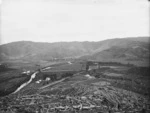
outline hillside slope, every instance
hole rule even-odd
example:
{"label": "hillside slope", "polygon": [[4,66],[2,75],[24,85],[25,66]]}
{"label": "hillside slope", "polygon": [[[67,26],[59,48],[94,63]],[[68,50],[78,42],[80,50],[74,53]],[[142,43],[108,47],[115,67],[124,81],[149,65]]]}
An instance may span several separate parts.
{"label": "hillside slope", "polygon": [[67,57],[76,58],[88,59],[97,60],[107,60],[114,59],[128,61],[141,61],[149,59],[149,37],[140,37],[136,38],[130,38],[116,39],[112,39],[96,42],[67,42],[47,43],[41,43],[26,41],[22,41],[10,43],[8,44],[0,45],[0,61],[11,60],[17,59],[22,60],[50,60],[56,58],[69,58]]}

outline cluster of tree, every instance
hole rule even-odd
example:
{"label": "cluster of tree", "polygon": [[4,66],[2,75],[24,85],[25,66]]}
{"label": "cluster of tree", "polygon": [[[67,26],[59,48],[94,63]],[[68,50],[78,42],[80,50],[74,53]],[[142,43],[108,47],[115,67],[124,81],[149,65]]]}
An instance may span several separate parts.
{"label": "cluster of tree", "polygon": [[57,74],[49,74],[51,75],[47,74],[43,74],[43,80],[45,80],[48,76],[52,82],[53,81],[57,80]]}
{"label": "cluster of tree", "polygon": [[47,79],[45,78],[49,77],[51,81],[55,81],[62,78],[70,77],[75,73],[67,72],[65,73],[59,73],[45,74],[43,75],[43,79]]}
{"label": "cluster of tree", "polygon": [[73,76],[73,73],[67,72],[68,73],[64,73],[60,76],[62,76],[62,78],[69,77]]}
{"label": "cluster of tree", "polygon": [[0,72],[1,72],[9,70],[11,69],[9,69],[7,64],[0,64]]}
{"label": "cluster of tree", "polygon": [[109,62],[96,61],[85,61],[90,64],[97,63],[101,65],[108,65],[108,66],[112,65],[116,66],[114,65],[121,65],[124,66],[122,65],[134,66],[134,65],[129,63],[129,62],[126,64],[119,62],[107,61]]}
{"label": "cluster of tree", "polygon": [[139,75],[145,76],[149,76],[150,71],[150,67],[134,67],[130,68],[127,72],[127,73]]}

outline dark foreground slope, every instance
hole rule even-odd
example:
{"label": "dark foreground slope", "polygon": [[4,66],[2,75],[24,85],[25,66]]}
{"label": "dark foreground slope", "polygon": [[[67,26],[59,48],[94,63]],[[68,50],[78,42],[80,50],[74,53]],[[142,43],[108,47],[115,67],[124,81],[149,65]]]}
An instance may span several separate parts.
{"label": "dark foreground slope", "polygon": [[[117,64],[119,65],[114,65],[110,63],[110,65],[102,65],[100,69],[96,69],[92,68],[87,72],[83,70],[73,71],[81,65],[76,63],[68,64],[63,65],[57,65],[51,69],[47,69],[39,73],[35,80],[30,84],[15,94],[0,98],[0,112],[5,113],[76,113],[135,113],[149,113],[150,111],[149,89],[150,89],[149,85],[150,79],[149,72],[149,68],[140,67],[136,67],[131,65],[125,65]],[[52,77],[50,81],[44,80],[48,77]],[[39,84],[36,82],[42,80]],[[71,66],[73,68],[67,68]],[[55,73],[55,77],[53,77]]]}

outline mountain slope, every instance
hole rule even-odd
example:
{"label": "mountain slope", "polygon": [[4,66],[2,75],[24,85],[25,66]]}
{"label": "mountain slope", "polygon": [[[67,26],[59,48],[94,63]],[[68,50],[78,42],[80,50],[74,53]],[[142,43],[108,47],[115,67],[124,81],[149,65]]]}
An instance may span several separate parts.
{"label": "mountain slope", "polygon": [[8,44],[0,45],[0,61],[9,60],[19,59],[24,60],[49,60],[55,58],[65,58],[70,57],[75,58],[79,57],[83,59],[102,60],[110,60],[114,59],[120,61],[118,60],[131,61],[137,61],[137,60],[141,61],[149,59],[149,37],[139,37],[137,38],[128,38],[116,39],[112,39],[96,42],[67,42],[47,43],[39,43],[27,41],[22,41],[10,43]]}
{"label": "mountain slope", "polygon": [[90,55],[86,55],[80,58],[83,59],[87,59],[101,61],[107,61],[127,63],[132,63],[138,65],[149,65],[149,60],[150,56],[149,51],[150,49],[149,42],[141,41],[133,39],[121,40],[117,39],[112,41],[110,39],[108,44],[108,41],[104,44],[106,48],[106,45],[109,45],[109,47],[103,50],[100,50],[101,48],[96,52],[95,53]]}

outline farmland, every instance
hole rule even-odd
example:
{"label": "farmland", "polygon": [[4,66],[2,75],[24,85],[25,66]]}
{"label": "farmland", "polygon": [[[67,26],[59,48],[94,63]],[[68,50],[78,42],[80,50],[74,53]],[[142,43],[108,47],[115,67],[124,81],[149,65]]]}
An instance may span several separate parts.
{"label": "farmland", "polygon": [[[99,69],[92,68],[88,71],[85,71],[85,65],[81,64],[82,63],[75,61],[70,62],[65,62],[54,64],[48,65],[42,68],[40,72],[36,76],[30,84],[25,87],[15,94],[11,94],[0,99],[0,111],[3,113],[59,113],[75,113],[73,112],[82,113],[108,113],[112,112],[113,113],[134,112],[138,113],[145,112],[149,112],[150,108],[149,93],[150,95],[149,88],[150,90],[149,84],[150,80],[149,71],[149,67],[139,67],[132,65],[125,65],[114,63],[116,64],[110,63],[103,63]],[[14,84],[13,80],[9,81]],[[51,78],[48,81],[47,78]],[[19,77],[15,79],[20,79]],[[20,77],[22,78],[20,81],[24,78]]]}

